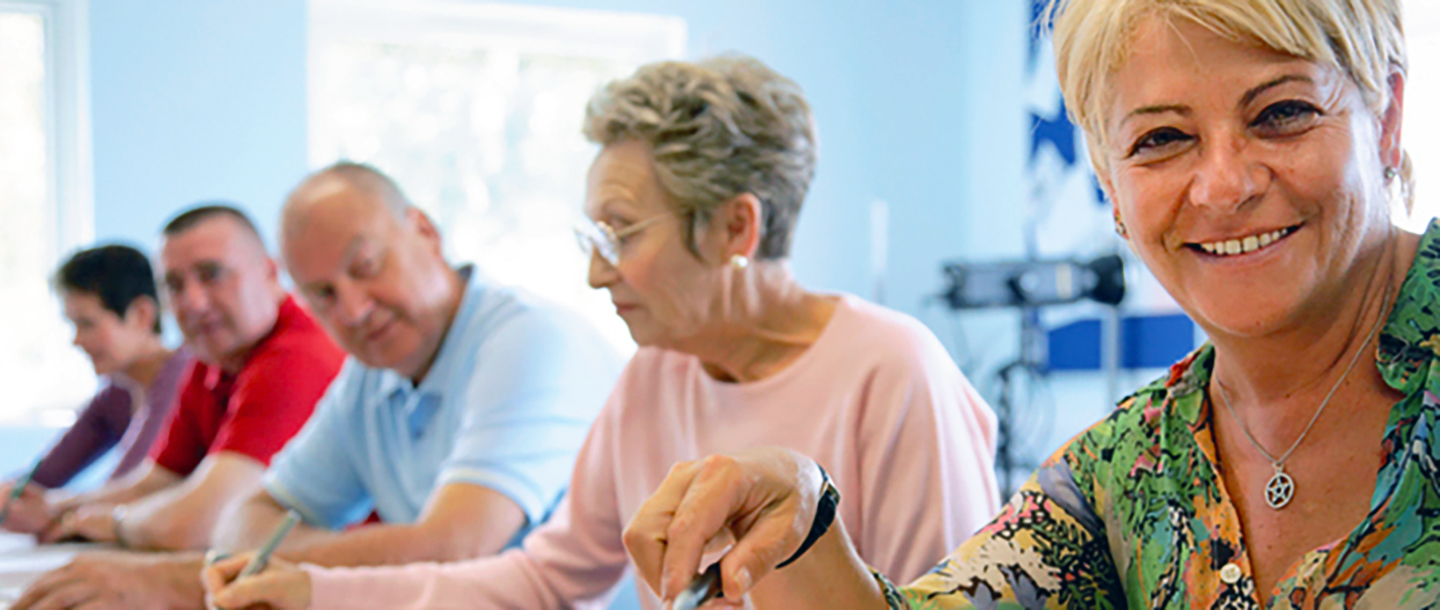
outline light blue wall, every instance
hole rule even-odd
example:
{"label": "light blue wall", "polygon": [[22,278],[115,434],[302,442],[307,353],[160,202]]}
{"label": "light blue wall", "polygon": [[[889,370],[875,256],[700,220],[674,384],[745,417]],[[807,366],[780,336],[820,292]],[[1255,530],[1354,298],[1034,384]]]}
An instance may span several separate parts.
{"label": "light blue wall", "polygon": [[[679,15],[689,23],[690,56],[736,50],[758,56],[803,85],[814,105],[822,141],[820,169],[798,230],[794,264],[801,278],[812,286],[870,296],[869,205],[878,198],[888,202],[892,213],[886,303],[917,315],[920,298],[939,289],[938,262],[961,255],[1007,251],[1018,238],[1018,224],[997,231],[990,214],[1010,215],[1019,202],[1023,120],[1019,103],[1026,14],[1023,1],[943,0],[889,3],[806,0],[783,1],[676,2],[661,0],[525,0],[533,4]],[[233,199],[248,207],[269,235],[283,194],[306,170],[306,4],[295,0],[220,1],[110,0],[91,3],[91,56],[96,236],[151,245],[159,225],[179,208],[200,199]]]}
{"label": "light blue wall", "polygon": [[[955,323],[936,310],[921,310],[922,299],[940,289],[939,263],[953,258],[989,259],[1020,256],[1026,125],[1023,78],[1029,0],[942,0],[885,2],[844,0],[520,0],[527,4],[677,15],[688,21],[690,57],[735,50],[756,56],[805,87],[820,128],[822,162],[801,220],[793,259],[798,275],[809,286],[870,296],[869,208],[874,199],[887,201],[891,212],[886,304],[921,318],[954,346]],[[232,199],[246,206],[269,236],[283,195],[306,171],[306,4],[301,0],[105,0],[90,3],[96,237],[152,245],[159,225],[179,208],[200,199]],[[1002,313],[968,315],[962,327],[974,352],[959,355],[981,385],[990,367],[1013,356],[1015,317]],[[1055,389],[1066,396],[1061,420],[1038,445],[1047,449],[1104,412],[1103,395],[1093,375],[1059,379]]]}
{"label": "light blue wall", "polygon": [[975,215],[1018,207],[1025,123],[1019,99],[1028,4],[1021,0],[934,0],[926,2],[871,2],[822,0],[687,2],[656,0],[526,0],[527,4],[670,14],[687,19],[691,57],[734,50],[753,55],[802,84],[814,108],[821,139],[820,169],[800,221],[793,261],[800,278],[811,286],[871,296],[869,211],[872,200],[885,200],[890,208],[890,246],[886,282],[886,304],[918,315],[921,298],[939,290],[939,262],[956,256],[1004,251],[1019,237],[1019,225],[971,230]]}
{"label": "light blue wall", "polygon": [[89,3],[96,238],[103,240],[123,240],[150,247],[163,221],[179,209],[200,199],[231,199],[248,207],[268,236],[284,193],[306,171],[306,4],[297,0],[103,0]]}

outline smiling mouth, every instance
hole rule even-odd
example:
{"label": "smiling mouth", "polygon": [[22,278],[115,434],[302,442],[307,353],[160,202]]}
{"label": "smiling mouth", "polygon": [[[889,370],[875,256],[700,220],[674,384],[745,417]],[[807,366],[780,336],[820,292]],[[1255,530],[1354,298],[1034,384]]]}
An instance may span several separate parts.
{"label": "smiling mouth", "polygon": [[368,342],[375,342],[382,338],[389,329],[392,322],[388,321],[378,327],[365,334],[365,340]]}
{"label": "smiling mouth", "polygon": [[1302,225],[1297,225],[1272,231],[1228,240],[1212,242],[1186,244],[1190,249],[1219,257],[1224,257],[1248,254],[1264,249],[1282,240],[1297,231]]}

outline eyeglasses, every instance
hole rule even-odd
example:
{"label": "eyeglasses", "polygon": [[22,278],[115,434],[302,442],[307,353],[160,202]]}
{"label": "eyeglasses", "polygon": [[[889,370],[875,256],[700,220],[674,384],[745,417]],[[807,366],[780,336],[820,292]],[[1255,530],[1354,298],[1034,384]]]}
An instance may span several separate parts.
{"label": "eyeglasses", "polygon": [[671,215],[667,213],[654,216],[623,228],[617,231],[604,221],[585,221],[573,228],[579,245],[587,257],[598,253],[610,266],[618,266],[620,262],[621,240],[635,234]]}

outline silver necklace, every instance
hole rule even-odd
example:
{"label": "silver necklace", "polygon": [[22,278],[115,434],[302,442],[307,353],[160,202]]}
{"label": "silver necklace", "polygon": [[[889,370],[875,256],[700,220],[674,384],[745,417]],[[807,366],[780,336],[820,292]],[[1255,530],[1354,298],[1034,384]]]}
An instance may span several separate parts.
{"label": "silver necklace", "polygon": [[[1284,470],[1284,463],[1298,447],[1311,430],[1335,393],[1357,363],[1369,343],[1387,318],[1386,309],[1382,309],[1382,314],[1370,331],[1345,370],[1320,405],[1305,428],[1286,452],[1277,459],[1263,448],[1248,429],[1243,421],[1239,419],[1223,386],[1216,380],[1214,384],[1218,389],[1224,403],[1230,414],[1254,448],[1271,461],[1275,473],[1268,481],[1264,491],[1267,505],[1274,510],[1281,510],[1291,502],[1295,492],[1295,481]],[[1388,287],[1383,303],[1388,303]]]}

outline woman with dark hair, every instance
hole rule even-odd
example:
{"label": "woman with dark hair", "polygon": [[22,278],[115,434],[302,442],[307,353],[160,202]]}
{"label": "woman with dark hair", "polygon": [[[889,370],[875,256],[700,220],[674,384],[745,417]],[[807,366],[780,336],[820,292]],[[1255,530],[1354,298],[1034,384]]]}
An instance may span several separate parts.
{"label": "woman with dark hair", "polygon": [[[60,267],[53,281],[63,302],[64,312],[75,328],[73,343],[87,354],[97,375],[103,377],[100,389],[81,412],[75,423],[41,461],[30,485],[12,507],[2,526],[14,532],[37,533],[45,529],[63,512],[61,506],[46,501],[45,490],[62,487],[114,447],[119,449],[121,459],[109,478],[116,479],[141,463],[165,423],[190,356],[185,349],[169,350],[162,344],[161,313],[154,273],[145,255],[133,248],[120,245],[107,245],[77,252]],[[12,482],[1,489],[8,496]]]}

